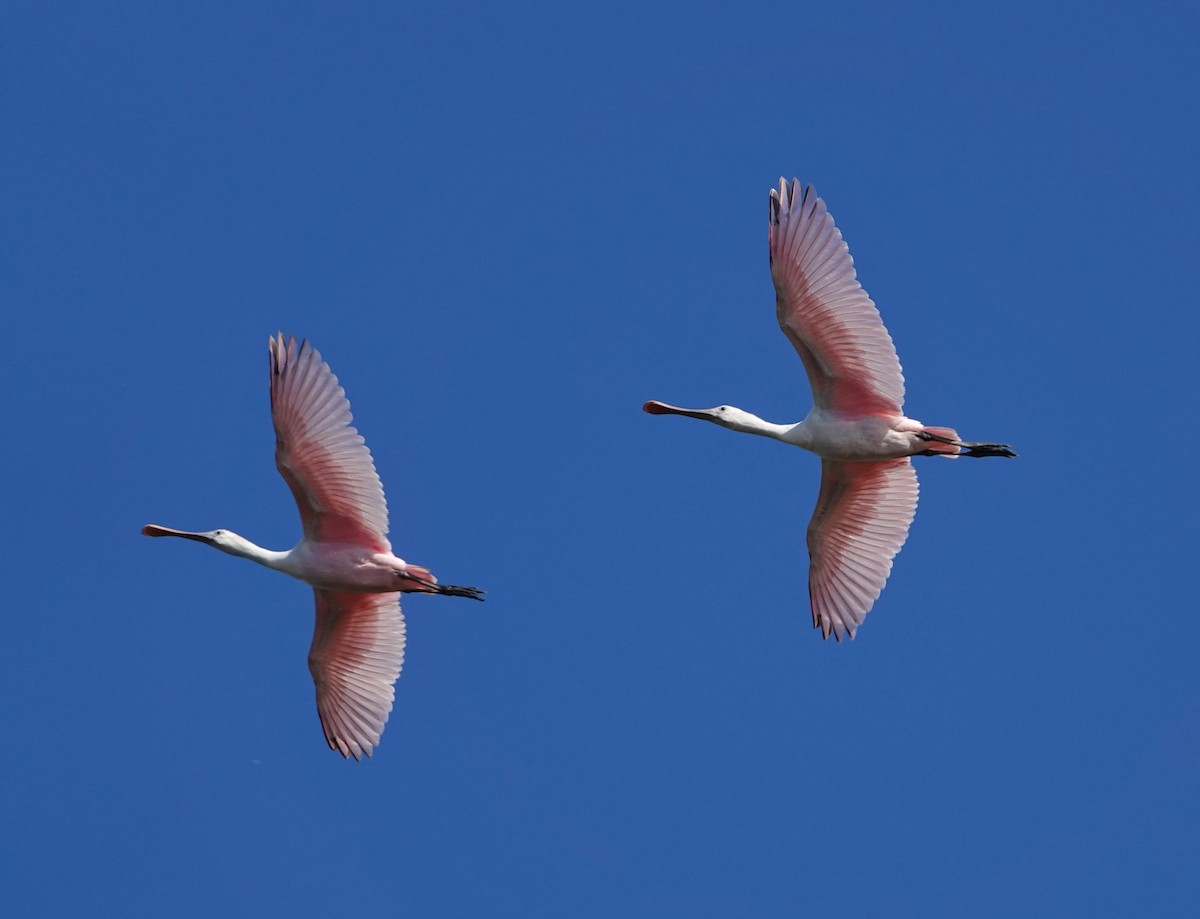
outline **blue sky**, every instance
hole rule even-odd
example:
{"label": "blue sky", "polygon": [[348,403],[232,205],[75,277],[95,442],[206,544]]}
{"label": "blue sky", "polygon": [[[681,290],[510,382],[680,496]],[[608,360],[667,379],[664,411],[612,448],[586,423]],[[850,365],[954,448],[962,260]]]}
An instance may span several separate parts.
{"label": "blue sky", "polygon": [[[449,4],[6,4],[0,34],[0,279],[7,401],[3,723],[9,751],[0,770],[5,905],[17,915],[651,916],[655,917],[1187,915],[1200,897],[1200,683],[1197,678],[1195,427],[1181,387],[1196,376],[1198,12],[1181,3]],[[853,643],[822,642],[809,626],[804,531],[817,492],[819,461],[778,444],[638,411],[649,397],[685,405],[736,404],[775,421],[798,421],[810,404],[802,368],[775,324],[766,250],[767,190],[782,174],[816,184],[838,222],[901,353],[912,416],[1019,449],[1017,462],[921,462],[921,507],[888,586]],[[342,380],[389,494],[396,551],[449,581],[487,588],[487,604],[410,597],[408,655],[393,715],[374,760],[349,764],[324,747],[305,664],[313,607],[305,585],[191,544],[142,539],[141,524],[233,529],[273,549],[294,543],[299,520],[272,462],[265,342],[278,329],[313,340]]]}

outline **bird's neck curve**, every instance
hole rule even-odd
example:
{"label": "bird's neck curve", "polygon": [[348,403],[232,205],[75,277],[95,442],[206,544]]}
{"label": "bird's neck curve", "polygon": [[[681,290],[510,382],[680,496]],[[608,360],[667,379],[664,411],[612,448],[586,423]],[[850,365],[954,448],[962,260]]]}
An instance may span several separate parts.
{"label": "bird's neck curve", "polygon": [[742,410],[737,410],[735,414],[723,421],[717,422],[730,429],[740,432],[753,434],[779,440],[786,440],[788,434],[797,425],[778,424],[767,421],[749,412]]}
{"label": "bird's neck curve", "polygon": [[810,422],[811,413],[809,417],[793,425],[783,426],[787,428],[779,438],[781,441],[812,451],[814,442],[814,435],[813,426]]}
{"label": "bird's neck curve", "polygon": [[221,539],[212,543],[214,547],[228,554],[247,559],[269,568],[286,571],[285,563],[291,553],[286,551],[278,551],[266,549],[237,534],[227,531]]}

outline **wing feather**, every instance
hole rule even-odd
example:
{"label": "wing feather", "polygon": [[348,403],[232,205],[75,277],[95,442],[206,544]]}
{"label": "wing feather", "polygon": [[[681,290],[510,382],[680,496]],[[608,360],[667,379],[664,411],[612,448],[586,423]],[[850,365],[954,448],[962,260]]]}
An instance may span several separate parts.
{"label": "wing feather", "polygon": [[851,462],[823,460],[821,489],[807,535],[810,558],[810,598],[814,627],[820,628],[826,639],[832,634],[838,641],[847,633],[852,639],[889,577],[893,559],[905,541],[918,501],[918,481],[909,458],[876,462]]}
{"label": "wing feather", "polygon": [[822,200],[809,185],[802,190],[795,179],[790,186],[781,178],[779,188],[770,191],[769,247],[772,277],[777,291],[777,315],[781,328],[793,344],[805,366],[816,406],[854,414],[899,414],[904,400],[904,383],[900,363],[892,341],[872,300],[859,284],[848,248]]}
{"label": "wing feather", "polygon": [[367,594],[316,590],[316,623],[308,664],[315,683],[318,713],[328,745],[346,757],[358,759],[370,755],[379,741],[394,702],[394,682],[398,678],[403,661],[405,644],[405,625],[397,593]]}
{"label": "wing feather", "polygon": [[322,542],[354,541],[367,544],[379,551],[389,552],[387,503],[369,449],[353,425],[350,407],[342,387],[317,350],[304,341],[298,345],[293,337],[285,341],[282,334],[270,340],[270,388],[272,415],[276,436],[276,465],[294,495],[307,537]]}

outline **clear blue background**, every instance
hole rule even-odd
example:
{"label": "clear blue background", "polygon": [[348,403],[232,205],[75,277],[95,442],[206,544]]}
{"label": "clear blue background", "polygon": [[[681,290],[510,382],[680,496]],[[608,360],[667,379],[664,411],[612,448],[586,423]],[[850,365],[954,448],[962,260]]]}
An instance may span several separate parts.
{"label": "clear blue background", "polygon": [[[1141,3],[858,3],[3,4],[0,34],[0,302],[4,333],[2,767],[4,910],[12,916],[635,916],[639,917],[1191,915],[1198,899],[1200,715],[1195,403],[1200,16],[1193,4]],[[1019,461],[921,461],[922,505],[888,587],[853,643],[822,642],[809,626],[804,533],[818,485],[818,460],[797,450],[638,410],[649,397],[697,407],[732,402],[776,421],[798,421],[810,403],[800,364],[775,324],[766,253],[767,189],[783,174],[816,184],[835,216],[902,355],[911,416],[1017,446]],[[275,549],[295,542],[299,521],[272,459],[265,341],[277,328],[312,339],[342,379],[389,493],[396,551],[450,581],[486,587],[488,603],[409,598],[409,656],[383,743],[372,762],[347,763],[324,747],[306,666],[313,602],[306,586],[192,544],[143,540],[142,523],[232,529]]]}

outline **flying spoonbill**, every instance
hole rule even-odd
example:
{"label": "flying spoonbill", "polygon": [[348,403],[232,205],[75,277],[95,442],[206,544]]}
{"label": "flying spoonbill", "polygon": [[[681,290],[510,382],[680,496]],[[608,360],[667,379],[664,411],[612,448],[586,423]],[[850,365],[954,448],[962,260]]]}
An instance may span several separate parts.
{"label": "flying spoonbill", "polygon": [[405,645],[405,628],[398,593],[417,592],[483,599],[479,589],[440,584],[429,570],[394,556],[388,538],[387,502],[369,450],[353,425],[349,403],[335,375],[312,346],[280,335],[269,340],[271,413],[276,436],[276,465],[297,503],[303,527],[302,540],[289,551],[267,550],[228,530],[188,532],[155,525],[143,526],[142,534],[154,537],[173,536],[194,540],[279,571],[310,584],[314,588],[317,624],[307,660],[316,688],[317,709],[328,745],[346,757],[370,756],[384,728],[394,701],[393,685],[401,669]]}
{"label": "flying spoonbill", "polygon": [[903,415],[904,381],[895,347],[872,300],[858,282],[849,250],[826,207],[812,187],[781,179],[777,190],[771,189],[768,237],[771,272],[777,295],[777,319],[804,364],[813,394],[813,408],[800,423],[774,424],[727,404],[709,409],[683,409],[652,400],[642,407],[650,414],[675,414],[710,421],[729,429],[769,437],[816,453],[822,460],[821,486],[806,536],[810,555],[809,594],[814,626],[826,637],[852,637],[882,591],[895,557],[905,540],[916,509],[919,488],[910,456],[1017,456],[1007,444],[963,442],[953,428],[928,426]]}

